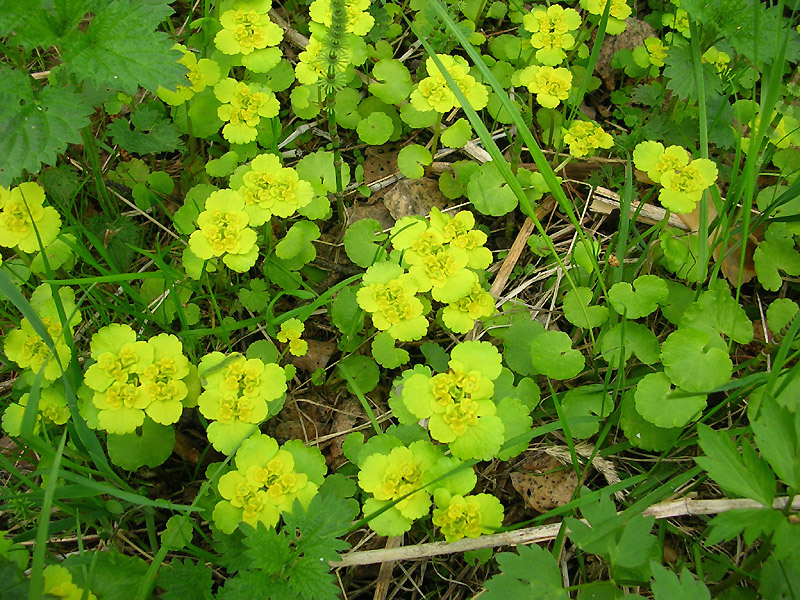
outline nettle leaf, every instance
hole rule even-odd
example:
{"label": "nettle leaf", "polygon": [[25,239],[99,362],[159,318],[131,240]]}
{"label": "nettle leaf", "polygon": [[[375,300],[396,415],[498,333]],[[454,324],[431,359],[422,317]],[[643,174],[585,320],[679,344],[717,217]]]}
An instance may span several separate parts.
{"label": "nettle leaf", "polygon": [[593,293],[591,289],[587,287],[576,287],[565,294],[563,301],[563,309],[565,318],[575,326],[585,328],[591,328],[601,326],[608,318],[609,311],[607,307],[603,306],[589,306],[593,300]]}
{"label": "nettle leaf", "polygon": [[153,101],[138,106],[132,114],[129,123],[123,118],[117,118],[109,126],[107,130],[113,142],[129,152],[143,155],[171,151],[182,147],[183,143],[177,128],[166,115],[163,105],[159,102]]}
{"label": "nettle leaf", "polygon": [[511,598],[525,598],[531,600],[569,600],[569,594],[562,586],[561,572],[553,555],[543,547],[537,545],[525,546],[516,546],[516,553],[506,552],[499,553],[495,557],[502,572],[494,576],[484,584],[485,592],[480,596],[485,600],[507,600]]}
{"label": "nettle leaf", "polygon": [[28,52],[37,47],[46,48],[59,44],[62,39],[72,33],[91,6],[90,0],[80,0],[42,1],[25,3],[12,0],[0,1],[4,22],[0,26],[0,36],[11,34],[10,45],[20,45]]}
{"label": "nettle leaf", "polygon": [[623,323],[617,323],[602,332],[598,342],[603,359],[613,368],[618,368],[620,361],[620,352],[624,351],[624,363],[634,354],[643,364],[653,364],[659,361],[659,345],[656,336],[648,327],[632,321],[627,321]]}
{"label": "nettle leaf", "polygon": [[485,215],[494,216],[503,216],[516,208],[518,203],[517,197],[507,184],[500,171],[493,161],[489,161],[480,166],[471,177],[467,185],[466,194],[468,198],[473,204],[476,210]]}
{"label": "nettle leaf", "polygon": [[673,600],[679,598],[683,600],[711,600],[711,594],[704,583],[696,579],[686,567],[682,569],[679,580],[678,575],[654,561],[650,563],[654,579],[651,586],[654,596],[654,600]]}
{"label": "nettle leaf", "polygon": [[67,70],[81,80],[89,79],[98,87],[107,87],[134,95],[140,86],[154,92],[160,86],[173,90],[185,77],[187,69],[177,62],[181,57],[181,52],[172,49],[173,41],[167,33],[154,31],[174,10],[163,0],[114,0],[98,5],[98,9],[85,33],[75,36],[62,46],[62,54]]}
{"label": "nettle leaf", "polygon": [[366,218],[352,223],[347,229],[344,235],[343,242],[348,257],[354,263],[361,267],[366,268],[385,257],[386,253],[385,249],[376,242],[383,242],[387,237],[380,223],[376,219]]}
{"label": "nettle leaf", "polygon": [[[697,83],[694,73],[694,66],[690,45],[685,42],[672,44],[665,59],[664,76],[668,79],[667,88],[671,90],[682,100],[689,100],[695,103],[698,99]],[[721,81],[715,67],[709,63],[703,61],[702,68],[705,95],[717,94],[721,93]]]}
{"label": "nettle leaf", "polygon": [[765,238],[756,249],[753,256],[755,270],[759,281],[766,290],[776,291],[782,286],[782,280],[779,271],[783,271],[791,276],[800,275],[800,253],[796,250],[793,236],[786,223],[772,223],[767,229],[764,235]]}
{"label": "nettle leaf", "polygon": [[371,346],[372,355],[376,362],[386,369],[393,369],[407,363],[410,359],[409,353],[405,349],[396,348],[395,343],[395,339],[386,331],[377,333],[373,340]]}
{"label": "nettle leaf", "polygon": [[673,388],[669,378],[662,372],[647,374],[636,386],[635,399],[636,410],[644,419],[661,428],[681,427],[698,418],[701,412],[706,406],[706,394],[691,394],[681,389]]}
{"label": "nettle leaf", "polygon": [[372,70],[372,75],[378,81],[369,83],[369,93],[388,104],[399,104],[408,99],[412,88],[411,77],[409,71],[398,59],[382,59],[375,64]]}
{"label": "nettle leaf", "polygon": [[675,385],[689,392],[698,392],[709,391],[726,383],[730,380],[733,370],[733,365],[728,353],[727,346],[719,335],[696,329],[678,329],[669,335],[662,345],[661,358],[666,374]]}
{"label": "nettle leaf", "polygon": [[466,145],[473,137],[473,131],[468,121],[464,118],[459,118],[456,122],[445,130],[441,135],[441,142],[446,146],[452,148],[460,148]]}
{"label": "nettle leaf", "polygon": [[316,250],[312,242],[320,237],[320,231],[316,224],[309,221],[299,221],[290,228],[286,235],[275,247],[275,252],[278,257],[285,261],[287,268],[294,270],[298,270],[303,266],[316,258]]}
{"label": "nettle leaf", "polygon": [[554,379],[564,380],[574,378],[583,370],[585,363],[584,356],[577,350],[572,349],[572,342],[568,335],[559,331],[546,331],[532,340],[530,344],[530,354],[533,366],[539,372]]}
{"label": "nettle leaf", "polygon": [[[68,557],[62,564],[69,569],[73,576],[73,580],[76,584],[91,590],[99,598],[107,598],[111,599],[135,597],[148,570],[148,564],[140,558],[122,554],[114,550],[106,551],[85,552]],[[91,583],[85,579],[91,573]]]}
{"label": "nettle leaf", "polygon": [[125,469],[132,471],[136,470],[143,466],[155,467],[160,465],[171,455],[175,441],[175,433],[173,427],[158,424],[146,417],[138,433],[119,435],[109,433],[107,446],[109,457],[112,463]]}
{"label": "nettle leaf", "polygon": [[432,164],[432,155],[428,149],[418,144],[411,144],[402,148],[397,155],[397,162],[398,168],[408,179],[417,179],[423,177],[424,173],[424,166]]}
{"label": "nettle leaf", "polygon": [[741,455],[726,431],[716,431],[703,424],[697,424],[699,444],[705,456],[695,458],[696,463],[708,472],[710,477],[720,485],[727,494],[754,499],[766,506],[771,506],[775,496],[775,479],[771,469],[765,460],[759,457],[748,442],[743,442]]}
{"label": "nettle leaf", "polygon": [[375,145],[381,145],[387,142],[391,136],[394,130],[394,125],[390,116],[383,112],[376,111],[371,113],[359,122],[356,129],[359,139],[366,144]]}
{"label": "nettle leaf", "polygon": [[610,415],[614,409],[614,402],[608,391],[603,389],[603,384],[594,384],[573,388],[566,392],[561,402],[564,416],[567,421],[571,435],[576,438],[588,438],[598,432],[602,419]]}
{"label": "nettle leaf", "polygon": [[54,165],[58,156],[66,149],[68,144],[81,142],[80,130],[90,124],[89,117],[93,110],[84,97],[71,88],[54,85],[36,91],[32,86],[33,80],[26,74],[0,64],[0,185],[7,187],[26,170],[33,175],[40,169],[42,163]]}
{"label": "nettle leaf", "polygon": [[212,570],[201,560],[196,563],[187,558],[183,561],[174,558],[168,569],[161,569],[158,574],[157,584],[163,591],[160,597],[164,600],[183,600],[190,598],[201,600],[210,600],[213,596],[211,591],[212,587]]}
{"label": "nettle leaf", "polygon": [[721,333],[741,344],[750,343],[753,339],[753,326],[742,307],[735,301],[726,283],[722,280],[717,280],[710,285],[710,289],[702,293],[696,302],[692,303],[684,312],[679,323],[680,328],[692,328],[706,331],[711,335]]}
{"label": "nettle leaf", "polygon": [[800,489],[800,411],[791,411],[781,406],[773,399],[768,398],[762,401],[757,419],[751,420],[756,443],[763,456],[781,480],[791,489]]}
{"label": "nettle leaf", "polygon": [[643,275],[635,279],[632,285],[626,282],[620,282],[613,285],[608,291],[608,299],[614,310],[630,319],[636,319],[649,315],[657,309],[659,304],[664,304],[668,296],[668,290],[666,282],[658,276],[652,275]]}
{"label": "nettle leaf", "polygon": [[636,409],[635,400],[635,387],[625,392],[620,403],[621,406],[619,424],[628,440],[635,446],[645,450],[661,452],[667,450],[673,446],[682,432],[682,428],[664,428],[656,426],[643,418]]}

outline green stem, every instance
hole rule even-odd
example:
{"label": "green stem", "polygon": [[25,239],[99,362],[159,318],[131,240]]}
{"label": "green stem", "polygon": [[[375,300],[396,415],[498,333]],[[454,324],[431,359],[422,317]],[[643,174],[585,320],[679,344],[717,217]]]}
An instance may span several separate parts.
{"label": "green stem", "polygon": [[441,132],[441,124],[443,117],[443,113],[437,113],[437,117],[436,122],[434,126],[434,132],[431,145],[431,154],[432,158],[435,158]]}

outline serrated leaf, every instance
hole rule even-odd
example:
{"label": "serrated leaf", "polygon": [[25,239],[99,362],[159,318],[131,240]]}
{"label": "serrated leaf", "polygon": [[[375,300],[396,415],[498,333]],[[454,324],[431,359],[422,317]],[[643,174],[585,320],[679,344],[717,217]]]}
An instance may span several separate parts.
{"label": "serrated leaf", "polygon": [[252,279],[249,283],[249,288],[243,288],[239,290],[238,297],[243,307],[250,311],[258,313],[266,309],[271,298],[268,292],[268,284],[262,279]]}
{"label": "serrated leaf", "polygon": [[142,155],[171,151],[182,147],[183,143],[177,128],[166,116],[163,106],[158,102],[153,101],[138,106],[132,114],[129,122],[123,118],[116,118],[107,129],[108,134],[112,137],[113,142],[129,152]]}
{"label": "serrated leaf", "polygon": [[[107,598],[111,599],[135,597],[148,570],[148,565],[140,558],[121,554],[115,550],[105,551],[85,552],[81,554],[71,556],[61,563],[73,573],[73,581],[82,587],[91,588],[92,592],[99,598]],[[91,571],[91,585],[84,579],[84,574],[88,575]]]}
{"label": "serrated leaf", "polygon": [[651,588],[654,595],[654,600],[674,600],[678,598],[682,600],[711,600],[711,595],[708,589],[702,581],[698,581],[684,566],[679,577],[673,572],[668,570],[653,560],[651,567],[654,579]]}
{"label": "serrated leaf", "polygon": [[90,124],[89,116],[92,110],[85,98],[70,87],[48,86],[37,92],[31,87],[32,80],[26,75],[5,65],[0,65],[0,184],[7,187],[25,171],[35,175],[42,163],[53,165],[69,143],[81,143],[80,130]]}
{"label": "serrated leaf", "polygon": [[432,160],[431,153],[424,147],[418,144],[410,144],[401,149],[397,156],[397,162],[398,168],[408,179],[417,179],[423,177],[424,173],[424,166],[431,164]]}
{"label": "serrated leaf", "polygon": [[[791,489],[800,489],[800,411],[793,412],[781,406],[772,398],[767,398],[762,401],[757,418],[750,421],[754,432],[756,443],[763,456],[781,480]],[[756,467],[760,464],[756,460]]]}
{"label": "serrated leaf", "polygon": [[80,80],[89,79],[98,87],[107,87],[134,95],[139,85],[153,92],[160,86],[174,90],[177,84],[184,80],[187,71],[185,67],[177,62],[182,56],[180,52],[172,49],[173,42],[168,34],[154,31],[173,11],[164,0],[113,0],[107,3],[101,3],[98,11],[84,34],[71,38],[62,48],[62,57],[68,70]]}
{"label": "serrated leaf", "polygon": [[512,598],[524,598],[528,600],[569,600],[569,594],[562,587],[560,570],[554,556],[545,549],[537,545],[516,547],[517,553],[504,552],[496,555],[496,559],[502,571],[484,584],[485,592],[480,596],[484,600],[508,600]]}
{"label": "serrated leaf", "polygon": [[279,574],[299,553],[293,548],[289,539],[284,532],[278,532],[274,529],[266,529],[262,524],[258,524],[257,528],[248,530],[244,542],[246,549],[245,553],[249,560],[251,565],[260,569],[272,575]]}
{"label": "serrated leaf", "polygon": [[[673,91],[680,99],[697,102],[698,98],[697,82],[694,73],[694,65],[690,45],[684,42],[670,46],[665,62],[663,74],[668,79],[667,88]],[[721,90],[721,81],[714,66],[704,61],[702,67],[705,95],[719,94]]]}
{"label": "serrated leaf", "polygon": [[754,499],[765,505],[771,505],[774,497],[774,477],[766,462],[749,452],[747,458],[749,465],[745,463],[745,457],[740,454],[726,432],[716,431],[705,425],[698,424],[698,442],[705,456],[695,458],[696,463],[707,471],[711,477],[729,494]]}
{"label": "serrated leaf", "polygon": [[367,218],[356,221],[347,228],[343,240],[345,251],[352,262],[363,268],[367,268],[377,261],[381,260],[386,254],[385,249],[378,244],[386,239],[387,234],[382,233],[383,228],[376,219]]}
{"label": "serrated leaf", "polygon": [[692,303],[684,312],[679,323],[680,328],[691,328],[704,330],[711,334],[721,333],[741,344],[746,344],[751,342],[753,338],[753,326],[745,311],[734,299],[726,283],[722,279],[710,285],[710,289],[702,293],[696,302]]}
{"label": "serrated leaf", "polygon": [[295,510],[284,515],[286,526],[291,531],[295,530],[299,531],[296,543],[299,550],[306,556],[316,560],[334,561],[339,559],[339,554],[351,546],[346,541],[338,539],[348,532],[359,510],[358,504],[354,500],[342,498],[332,495],[325,495],[319,494],[314,497],[305,510]]}
{"label": "serrated leaf", "polygon": [[177,559],[173,560],[169,569],[161,569],[158,575],[157,584],[163,591],[159,597],[163,600],[184,600],[188,598],[203,600],[210,600],[212,596],[211,590],[213,581],[211,569],[201,561],[194,563],[188,558],[183,561]]}

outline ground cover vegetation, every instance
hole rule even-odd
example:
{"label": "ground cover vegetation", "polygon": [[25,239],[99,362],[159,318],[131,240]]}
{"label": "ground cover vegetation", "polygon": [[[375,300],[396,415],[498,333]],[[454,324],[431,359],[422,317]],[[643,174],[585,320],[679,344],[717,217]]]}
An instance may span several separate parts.
{"label": "ground cover vegetation", "polygon": [[52,0],[30,3],[0,1],[0,290],[2,443],[0,453],[0,597],[120,599],[375,598],[779,599],[800,597],[800,409],[799,342],[800,97],[797,1],[604,0],[525,3],[514,0],[197,0]]}

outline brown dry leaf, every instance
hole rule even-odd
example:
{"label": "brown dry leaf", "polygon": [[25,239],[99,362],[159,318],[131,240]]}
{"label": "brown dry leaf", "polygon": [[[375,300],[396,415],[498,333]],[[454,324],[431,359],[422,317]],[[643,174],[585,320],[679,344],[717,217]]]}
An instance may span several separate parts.
{"label": "brown dry leaf", "polygon": [[308,351],[304,356],[298,357],[293,357],[292,362],[298,369],[308,372],[313,372],[320,368],[326,367],[332,355],[336,350],[336,344],[331,341],[319,341],[310,339],[307,340],[308,346]]}
{"label": "brown dry leaf", "polygon": [[566,504],[571,501],[578,484],[578,477],[574,470],[552,457],[544,455],[534,462],[533,468],[527,471],[519,471],[511,473],[510,477],[512,485],[525,501],[526,506],[541,513]]}
{"label": "brown dry leaf", "polygon": [[343,456],[342,445],[346,436],[344,433],[351,431],[356,424],[363,411],[360,403],[355,397],[347,397],[336,410],[331,427],[331,434],[343,433],[333,439],[330,444],[329,450],[331,461],[336,462]]}
{"label": "brown dry leaf", "polygon": [[372,218],[378,221],[384,229],[388,229],[392,227],[395,222],[391,215],[383,203],[384,202],[369,203],[362,201],[355,201],[352,208],[348,210],[348,222],[351,224],[359,220],[367,218]]}
{"label": "brown dry leaf", "polygon": [[[389,143],[381,146],[369,146],[364,150],[365,158],[363,165],[364,171],[364,183],[368,185],[382,180],[393,175],[397,172],[397,157],[400,147],[398,144]],[[375,191],[370,196],[367,202],[374,203],[386,194],[387,188],[383,187]]]}
{"label": "brown dry leaf", "polygon": [[388,190],[384,197],[384,203],[392,217],[396,220],[412,215],[427,215],[433,207],[444,209],[448,201],[441,192],[437,181],[429,178],[424,177],[419,179],[412,180],[404,179],[398,182]]}
{"label": "brown dry leaf", "polygon": [[175,431],[175,441],[173,451],[187,462],[191,464],[197,464],[200,460],[201,455],[199,450],[192,444],[191,438],[180,431]]}
{"label": "brown dry leaf", "polygon": [[627,18],[625,31],[615,36],[606,35],[603,41],[596,65],[595,71],[602,79],[609,90],[614,90],[616,85],[614,77],[620,75],[620,70],[611,68],[611,61],[615,53],[623,49],[633,49],[644,44],[644,40],[648,37],[657,37],[655,31],[652,26],[645,22],[634,18]]}

